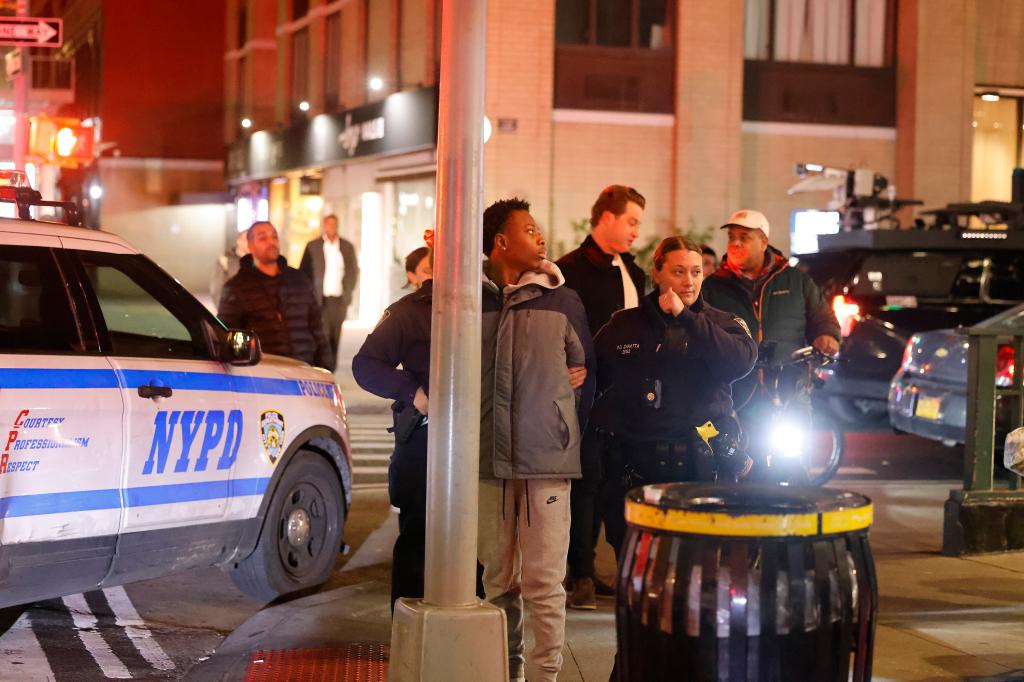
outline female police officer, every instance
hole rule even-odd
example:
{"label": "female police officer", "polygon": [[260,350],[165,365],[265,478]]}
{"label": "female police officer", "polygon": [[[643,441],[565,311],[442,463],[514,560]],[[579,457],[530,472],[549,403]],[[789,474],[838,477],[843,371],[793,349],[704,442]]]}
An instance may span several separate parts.
{"label": "female police officer", "polygon": [[423,578],[426,501],[427,430],[429,363],[432,295],[432,280],[426,279],[413,291],[390,306],[353,359],[352,367],[354,378],[361,387],[376,395],[394,400],[395,430],[395,448],[389,468],[389,495],[391,504],[399,509],[399,533],[393,552],[391,593],[392,603],[400,597],[423,597]]}
{"label": "female police officer", "polygon": [[[605,444],[608,467],[605,522],[608,539],[618,552],[624,538],[623,499],[631,486],[662,482],[711,479],[714,459],[708,442],[716,432],[736,431],[732,417],[731,383],[749,373],[757,358],[757,345],[742,320],[703,303],[700,293],[703,276],[701,247],[682,237],[668,237],[655,250],[652,274],[656,289],[640,301],[639,307],[617,312],[595,337],[599,396],[590,420]],[[741,465],[727,475],[731,477],[744,473]]]}

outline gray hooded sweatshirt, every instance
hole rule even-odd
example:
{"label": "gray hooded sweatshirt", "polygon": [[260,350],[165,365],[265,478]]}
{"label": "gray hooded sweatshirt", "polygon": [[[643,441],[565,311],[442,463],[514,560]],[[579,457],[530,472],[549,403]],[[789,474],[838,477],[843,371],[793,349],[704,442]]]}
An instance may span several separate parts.
{"label": "gray hooded sweatshirt", "polygon": [[[485,276],[483,299],[482,405],[480,478],[529,479],[578,478],[581,474],[579,449],[581,436],[593,399],[595,382],[593,348],[585,311],[577,293],[564,286],[564,278],[555,263],[545,260],[538,270],[525,273],[517,284],[501,289]],[[587,367],[588,373],[584,386],[574,391],[568,383],[568,367]]]}

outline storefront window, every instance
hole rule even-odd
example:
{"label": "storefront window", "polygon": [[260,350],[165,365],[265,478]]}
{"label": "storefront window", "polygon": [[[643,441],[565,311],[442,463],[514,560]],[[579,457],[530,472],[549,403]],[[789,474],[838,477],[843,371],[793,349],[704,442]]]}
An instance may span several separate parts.
{"label": "storefront window", "polygon": [[424,246],[423,235],[425,229],[434,228],[435,216],[435,176],[396,181],[393,202],[392,266],[390,270],[389,281],[391,289],[391,300],[395,300],[410,291],[403,288],[407,282],[405,274],[404,263],[407,254],[417,248]]}
{"label": "storefront window", "polygon": [[316,195],[306,195],[301,193],[302,177],[290,177],[288,186],[290,202],[288,214],[287,227],[277,226],[282,238],[282,252],[291,266],[298,267],[304,250],[307,243],[320,235],[321,212],[324,204],[322,196]]}
{"label": "storefront window", "polygon": [[1021,165],[1022,139],[1021,98],[1001,96],[991,93],[975,96],[973,110],[972,201],[994,200],[999,201],[1010,201],[1012,197],[1011,180],[1013,169]]}

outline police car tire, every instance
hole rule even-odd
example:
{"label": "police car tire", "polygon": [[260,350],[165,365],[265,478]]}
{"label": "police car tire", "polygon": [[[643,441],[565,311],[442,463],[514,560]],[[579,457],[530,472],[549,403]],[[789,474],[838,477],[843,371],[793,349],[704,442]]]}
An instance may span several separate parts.
{"label": "police car tire", "polygon": [[[338,556],[345,516],[342,488],[336,472],[322,455],[301,449],[288,464],[270,503],[257,546],[252,554],[237,564],[231,575],[236,587],[253,598],[269,601],[289,593],[321,585],[328,579]],[[308,550],[298,555],[288,539],[287,530],[290,515],[301,508],[310,519],[310,537],[298,550]]]}

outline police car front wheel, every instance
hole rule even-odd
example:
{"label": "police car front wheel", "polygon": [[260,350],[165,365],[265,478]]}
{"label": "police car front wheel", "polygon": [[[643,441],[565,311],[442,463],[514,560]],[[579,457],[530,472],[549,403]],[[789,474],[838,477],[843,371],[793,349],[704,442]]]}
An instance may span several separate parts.
{"label": "police car front wheel", "polygon": [[231,573],[236,586],[250,596],[270,601],[281,595],[322,584],[328,579],[338,554],[345,514],[341,486],[334,468],[319,454],[301,450],[289,463],[271,500],[257,547],[251,555],[240,562]]}

